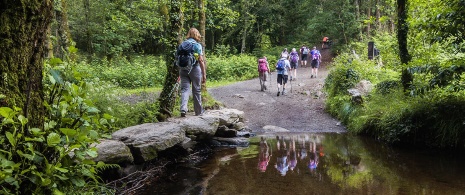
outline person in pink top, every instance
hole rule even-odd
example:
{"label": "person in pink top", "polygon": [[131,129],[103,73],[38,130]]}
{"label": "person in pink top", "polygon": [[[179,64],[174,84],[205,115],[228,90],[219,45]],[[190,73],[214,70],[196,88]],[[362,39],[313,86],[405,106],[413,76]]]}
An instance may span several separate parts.
{"label": "person in pink top", "polygon": [[261,137],[260,146],[259,157],[258,168],[260,172],[265,172],[267,168],[269,162],[272,155],[269,153],[269,149],[268,145],[266,141],[263,137]]}

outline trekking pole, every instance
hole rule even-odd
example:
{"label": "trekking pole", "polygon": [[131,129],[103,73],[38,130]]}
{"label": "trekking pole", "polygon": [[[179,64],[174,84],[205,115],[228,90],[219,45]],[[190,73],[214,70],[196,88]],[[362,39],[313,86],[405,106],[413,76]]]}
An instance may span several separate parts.
{"label": "trekking pole", "polygon": [[290,79],[291,90],[291,94],[293,90],[291,89],[293,89],[292,86],[292,79]]}
{"label": "trekking pole", "polygon": [[271,77],[272,75],[270,70],[269,75],[269,81],[270,91],[272,88],[272,81]]}

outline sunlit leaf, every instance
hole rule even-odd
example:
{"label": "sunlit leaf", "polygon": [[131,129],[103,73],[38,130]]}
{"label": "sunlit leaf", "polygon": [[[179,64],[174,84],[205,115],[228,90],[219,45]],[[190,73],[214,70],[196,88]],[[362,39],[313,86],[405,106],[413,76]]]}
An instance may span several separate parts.
{"label": "sunlit leaf", "polygon": [[61,142],[60,137],[61,136],[56,133],[50,133],[47,137],[47,145],[50,146],[55,146]]}
{"label": "sunlit leaf", "polygon": [[58,167],[55,166],[54,169],[59,171],[63,173],[65,173],[69,172],[67,169]]}
{"label": "sunlit leaf", "polygon": [[4,118],[10,118],[14,115],[14,111],[10,108],[6,107],[0,107],[0,115]]}
{"label": "sunlit leaf", "polygon": [[13,134],[10,132],[6,132],[6,134],[5,134],[10,144],[14,147],[16,146],[16,140],[14,138]]}
{"label": "sunlit leaf", "polygon": [[71,137],[76,135],[77,131],[73,129],[67,128],[60,128],[60,131],[64,134]]}
{"label": "sunlit leaf", "polygon": [[[53,195],[66,195],[64,193],[59,190],[55,188],[53,191]],[[60,179],[65,180],[67,180],[67,178],[65,179],[60,178]]]}

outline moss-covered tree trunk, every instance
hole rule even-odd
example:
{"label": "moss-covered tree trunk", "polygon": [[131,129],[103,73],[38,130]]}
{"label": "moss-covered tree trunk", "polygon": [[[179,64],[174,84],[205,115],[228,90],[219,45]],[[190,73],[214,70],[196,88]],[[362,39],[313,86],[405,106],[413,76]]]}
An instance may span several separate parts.
{"label": "moss-covered tree trunk", "polygon": [[168,41],[166,44],[166,51],[164,55],[166,63],[167,73],[162,91],[158,100],[159,106],[159,114],[156,118],[160,121],[164,121],[167,117],[171,117],[174,106],[175,100],[175,96],[174,87],[176,83],[178,76],[178,69],[174,66],[176,47],[181,43],[182,39],[181,35],[183,23],[183,13],[181,8],[183,0],[170,0],[169,22],[170,24],[167,30]]}
{"label": "moss-covered tree trunk", "polygon": [[54,33],[56,38],[56,42],[54,45],[54,51],[55,57],[65,60],[66,56],[68,53],[68,49],[70,42],[71,37],[70,35],[67,16],[67,11],[66,0],[58,0],[60,1],[56,1],[54,9],[55,9],[55,14],[56,26],[54,30]]}
{"label": "moss-covered tree trunk", "polygon": [[47,37],[47,32],[50,23],[53,4],[50,0],[33,1],[27,0],[15,0],[13,1],[0,1],[0,94],[5,95],[0,100],[0,106],[19,107],[23,109],[23,115],[29,119],[29,125],[32,127],[42,127],[44,120],[45,110],[43,102],[43,87],[42,83],[43,67],[43,60],[47,49],[45,45]]}
{"label": "moss-covered tree trunk", "polygon": [[410,60],[411,60],[411,56],[409,55],[407,42],[408,32],[407,16],[408,10],[408,0],[397,0],[397,7],[398,21],[397,34],[399,49],[399,55],[401,62],[402,63],[404,67],[402,71],[401,80],[404,90],[405,91],[409,89],[413,80],[413,78],[412,74],[408,71],[406,67]]}
{"label": "moss-covered tree trunk", "polygon": [[[207,65],[205,49],[206,49],[206,21],[205,4],[205,0],[198,0],[199,12],[199,31],[202,37],[202,39],[201,43],[203,48],[205,60],[205,70],[207,70]],[[202,83],[201,87],[202,93],[207,93],[207,87],[206,82],[204,83]],[[206,96],[202,94],[202,97],[206,97]]]}

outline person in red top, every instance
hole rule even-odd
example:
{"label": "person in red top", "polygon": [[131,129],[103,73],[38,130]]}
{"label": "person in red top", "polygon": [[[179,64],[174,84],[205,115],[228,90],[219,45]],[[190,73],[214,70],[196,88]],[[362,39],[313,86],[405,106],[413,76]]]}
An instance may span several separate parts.
{"label": "person in red top", "polygon": [[261,89],[261,91],[263,91],[267,90],[267,86],[266,86],[268,79],[268,74],[272,75],[271,74],[268,61],[267,60],[266,56],[264,56],[258,60],[258,67],[259,77]]}
{"label": "person in red top", "polygon": [[326,46],[329,40],[329,38],[328,37],[324,37],[323,39],[321,48],[323,49],[325,44]]}

